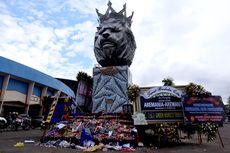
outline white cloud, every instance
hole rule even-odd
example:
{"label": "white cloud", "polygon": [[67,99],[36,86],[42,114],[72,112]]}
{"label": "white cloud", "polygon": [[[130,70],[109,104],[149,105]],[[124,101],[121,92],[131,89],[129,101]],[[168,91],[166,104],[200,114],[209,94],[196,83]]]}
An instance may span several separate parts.
{"label": "white cloud", "polygon": [[[215,94],[219,94],[223,96],[224,100],[230,95],[230,84],[229,80],[230,72],[227,68],[230,63],[228,59],[230,56],[230,46],[228,41],[230,40],[230,11],[228,8],[230,4],[229,0],[181,0],[177,1],[167,0],[147,0],[143,1],[131,0],[112,0],[113,6],[117,11],[122,9],[124,3],[127,3],[127,15],[134,11],[132,28],[137,44],[137,48],[131,69],[134,83],[144,86],[162,85],[161,80],[169,75],[174,78],[176,84],[180,85],[194,82],[202,85]],[[95,8],[98,8],[101,13],[105,13],[107,6],[107,0],[91,0],[85,1],[73,0],[59,1],[50,1],[42,3],[38,3],[34,1],[27,2],[23,1],[12,3],[11,6],[22,12],[29,11],[26,15],[15,14],[15,12],[7,8],[4,3],[0,3],[1,12],[0,31],[1,35],[0,40],[0,55],[20,62],[49,74],[55,77],[74,78],[78,71],[87,71],[91,76],[93,64],[97,63],[94,57],[93,47],[94,35],[97,25]],[[89,61],[81,61],[81,56]],[[87,64],[92,66],[84,66]]]}
{"label": "white cloud", "polygon": [[[222,93],[225,98],[230,92],[230,84],[224,82],[227,81],[230,74],[228,70],[226,70],[226,66],[230,64],[227,59],[230,54],[228,51],[230,47],[226,40],[229,40],[230,33],[229,28],[229,16],[228,1],[188,1],[181,3],[173,1],[163,1],[157,2],[151,1],[147,1],[144,5],[140,5],[130,2],[135,7],[135,11],[133,25],[133,29],[137,43],[137,48],[135,57],[131,69],[133,73],[134,81],[138,84],[145,86],[156,85],[162,85],[161,80],[168,76],[172,76],[177,84],[188,84],[190,81],[204,85],[209,90],[215,94],[220,94]],[[221,82],[222,85],[217,85]]]}
{"label": "white cloud", "polygon": [[[84,69],[83,63],[70,63],[65,54],[65,49],[74,44],[76,42],[68,42],[68,37],[73,36],[77,29],[76,27],[81,27],[81,25],[74,25],[69,27],[59,28],[47,27],[40,21],[29,22],[25,19],[14,17],[6,13],[7,14],[1,14],[0,16],[2,20],[0,22],[0,32],[2,37],[0,39],[0,55],[6,57],[24,64],[51,75],[55,77],[63,77],[75,79],[75,75],[76,75],[78,71]],[[67,51],[68,56],[74,55],[77,50],[71,47],[69,54]],[[81,24],[87,28],[89,24],[87,21],[86,24]],[[81,46],[82,50],[84,50],[85,46]],[[87,38],[87,43],[89,43]],[[77,34],[74,35],[77,37]]]}
{"label": "white cloud", "polygon": [[83,14],[90,15],[94,15],[95,17],[95,12],[92,11],[96,10],[94,9],[105,4],[103,3],[106,1],[102,0],[85,1],[73,0],[67,0],[66,3],[67,6],[71,9],[73,10],[71,11],[77,11],[82,13]]}

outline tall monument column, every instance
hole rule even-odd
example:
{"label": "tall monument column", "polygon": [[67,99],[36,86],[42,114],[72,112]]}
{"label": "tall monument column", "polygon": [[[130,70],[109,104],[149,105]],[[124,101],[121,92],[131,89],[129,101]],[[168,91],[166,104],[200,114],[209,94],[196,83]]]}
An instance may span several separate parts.
{"label": "tall monument column", "polygon": [[97,61],[101,66],[95,67],[93,69],[93,92],[92,99],[93,107],[92,112],[95,113],[101,112],[110,113],[118,113],[123,111],[122,108],[123,105],[128,103],[128,85],[130,76],[129,75],[129,67],[132,63],[136,47],[135,39],[132,32],[130,28],[132,21],[133,13],[128,18],[126,15],[126,3],[121,11],[117,12],[112,8],[112,4],[109,0],[108,4],[108,8],[105,14],[101,14],[96,8],[96,10],[98,17],[99,25],[95,34],[94,49],[95,56]]}

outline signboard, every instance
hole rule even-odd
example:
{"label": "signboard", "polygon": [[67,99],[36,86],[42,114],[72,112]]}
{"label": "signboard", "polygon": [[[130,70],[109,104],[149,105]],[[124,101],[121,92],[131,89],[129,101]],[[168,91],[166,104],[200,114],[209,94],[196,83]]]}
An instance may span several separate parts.
{"label": "signboard", "polygon": [[217,123],[222,124],[226,118],[226,114],[224,110],[224,105],[222,101],[220,96],[211,96],[206,98],[190,97],[186,97],[183,102],[184,112],[186,119],[187,122],[199,123],[202,122],[213,122]]}
{"label": "signboard", "polygon": [[85,81],[81,80],[80,80],[78,84],[78,86],[76,96],[76,102],[77,106],[79,106],[85,110],[85,111],[90,112],[91,112],[92,106],[92,85],[89,83]]}
{"label": "signboard", "polygon": [[172,95],[176,97],[181,98],[182,94],[183,93],[179,90],[177,90],[177,89],[170,86],[159,86],[161,87],[157,87],[149,89],[148,91],[143,94],[143,97],[147,99],[148,99],[158,94],[162,93],[166,93]]}
{"label": "signboard", "polygon": [[160,96],[147,99],[145,97],[141,96],[140,97],[140,111],[145,114],[147,122],[150,123],[169,122],[183,122],[184,117],[183,116],[183,110],[182,105],[181,98],[180,98],[173,96]]}

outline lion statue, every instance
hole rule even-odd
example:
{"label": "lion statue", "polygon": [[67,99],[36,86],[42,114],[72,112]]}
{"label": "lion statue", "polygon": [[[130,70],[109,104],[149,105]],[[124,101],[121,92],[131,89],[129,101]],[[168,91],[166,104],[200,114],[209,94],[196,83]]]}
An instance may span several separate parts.
{"label": "lion statue", "polygon": [[136,43],[132,32],[130,28],[131,24],[131,20],[133,15],[133,12],[131,16],[127,18],[126,15],[126,9],[125,4],[123,9],[118,14],[111,6],[111,5],[110,1],[108,5],[109,7],[107,10],[105,15],[100,14],[97,9],[96,11],[99,17],[99,26],[97,27],[97,31],[95,35],[94,47],[94,51],[96,59],[98,62],[102,67],[113,66],[119,66],[126,65],[130,66],[132,63],[136,47]]}

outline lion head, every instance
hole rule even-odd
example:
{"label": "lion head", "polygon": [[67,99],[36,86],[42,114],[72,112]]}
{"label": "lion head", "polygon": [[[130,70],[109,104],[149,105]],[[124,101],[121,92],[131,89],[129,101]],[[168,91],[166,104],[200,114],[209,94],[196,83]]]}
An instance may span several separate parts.
{"label": "lion head", "polygon": [[119,66],[126,65],[130,66],[132,62],[134,55],[136,47],[136,45],[134,37],[132,32],[129,27],[129,26],[125,21],[119,20],[113,18],[109,18],[109,19],[101,23],[100,24],[95,35],[94,47],[94,51],[96,59],[100,65],[104,67],[107,66]]}

